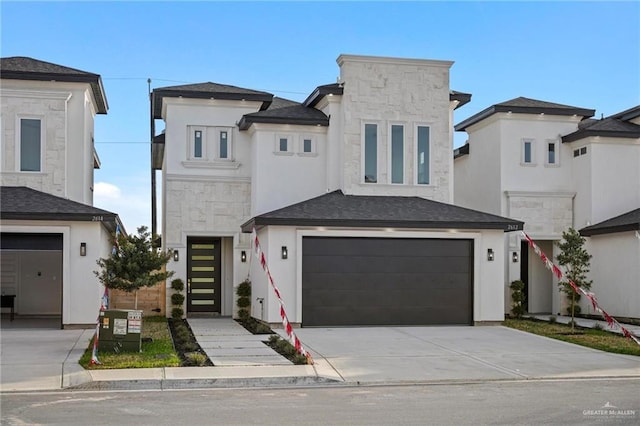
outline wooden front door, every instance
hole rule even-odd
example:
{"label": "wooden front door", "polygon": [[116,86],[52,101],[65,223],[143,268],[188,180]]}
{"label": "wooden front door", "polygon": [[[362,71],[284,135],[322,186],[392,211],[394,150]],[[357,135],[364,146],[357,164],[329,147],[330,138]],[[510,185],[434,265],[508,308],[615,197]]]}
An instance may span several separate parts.
{"label": "wooden front door", "polygon": [[187,312],[202,312],[221,313],[221,261],[220,257],[221,253],[221,240],[208,238],[189,238],[187,252],[188,259],[187,264]]}

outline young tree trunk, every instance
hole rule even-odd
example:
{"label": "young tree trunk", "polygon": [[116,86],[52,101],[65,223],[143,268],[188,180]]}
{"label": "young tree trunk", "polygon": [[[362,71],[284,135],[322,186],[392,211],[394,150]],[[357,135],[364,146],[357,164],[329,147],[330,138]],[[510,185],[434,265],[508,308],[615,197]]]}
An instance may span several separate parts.
{"label": "young tree trunk", "polygon": [[137,310],[138,308],[138,291],[136,291],[138,290],[134,291],[135,299],[134,305],[134,309]]}
{"label": "young tree trunk", "polygon": [[574,316],[575,308],[575,292],[572,292],[571,305],[571,331],[572,335],[575,331],[574,329],[575,325],[575,319],[574,321],[575,314]]}

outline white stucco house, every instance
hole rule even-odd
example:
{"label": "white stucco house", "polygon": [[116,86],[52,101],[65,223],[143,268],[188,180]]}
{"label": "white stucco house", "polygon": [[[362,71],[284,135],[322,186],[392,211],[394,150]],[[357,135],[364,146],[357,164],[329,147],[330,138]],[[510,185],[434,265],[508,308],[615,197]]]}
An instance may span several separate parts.
{"label": "white stucco house", "polygon": [[[638,210],[640,203],[640,107],[635,107],[621,113],[597,120],[593,119],[594,110],[519,97],[493,105],[457,124],[455,130],[468,132],[468,142],[454,152],[454,200],[457,205],[478,209],[524,221],[524,229],[536,242],[545,253],[555,259],[558,254],[557,243],[565,230],[572,226],[587,237],[586,249],[592,254],[590,279],[594,280],[592,288],[603,308],[613,315],[640,318],[640,243]],[[505,295],[508,295],[508,283],[521,278],[527,286],[527,310],[532,313],[565,313],[565,299],[558,290],[557,281],[517,233],[513,233],[505,241]],[[587,301],[582,300],[582,314],[594,313]],[[506,298],[505,309],[510,309],[510,300]]]}
{"label": "white stucco house", "polygon": [[94,119],[96,114],[106,114],[108,107],[100,75],[26,57],[0,58],[1,104],[0,140],[1,148],[0,166],[1,272],[0,288],[3,296],[14,296],[14,310],[20,316],[59,316],[61,327],[94,325],[102,294],[102,287],[93,272],[98,258],[107,257],[111,249],[110,236],[120,222],[117,214],[93,207],[93,173],[100,165],[94,146]]}
{"label": "white stucco house", "polygon": [[256,231],[273,277],[282,294],[290,322],[304,326],[396,324],[477,324],[504,320],[505,232],[522,230],[523,222],[453,205],[453,110],[470,100],[470,95],[449,89],[449,61],[342,55],[337,60],[341,73],[337,83],[320,85],[301,103],[278,98],[269,93],[210,82],[153,89],[153,117],[164,121],[164,132],[154,138],[151,167],[162,172],[162,245],[176,254],[168,266],[187,284],[186,315],[208,314],[230,316],[235,313],[234,287],[249,276],[252,282],[252,316],[272,324],[281,323],[279,305],[258,262],[251,256],[250,231]]}

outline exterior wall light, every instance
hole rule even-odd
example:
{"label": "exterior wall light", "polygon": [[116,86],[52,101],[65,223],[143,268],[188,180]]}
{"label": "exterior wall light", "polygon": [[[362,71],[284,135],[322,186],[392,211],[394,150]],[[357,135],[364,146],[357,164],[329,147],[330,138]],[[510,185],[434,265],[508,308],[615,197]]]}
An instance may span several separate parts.
{"label": "exterior wall light", "polygon": [[513,263],[517,263],[519,260],[518,252],[515,252],[515,250],[512,254],[512,261]]}
{"label": "exterior wall light", "polygon": [[286,246],[282,246],[281,249],[281,258],[285,260],[288,259],[288,250]]}
{"label": "exterior wall light", "polygon": [[80,245],[80,256],[86,256],[86,250],[87,246],[86,242],[81,242]]}
{"label": "exterior wall light", "polygon": [[247,259],[247,255],[245,250],[241,251],[241,257],[240,255],[241,262],[245,263]]}
{"label": "exterior wall light", "polygon": [[173,249],[173,260],[175,261],[179,261],[179,252],[176,248],[174,251]]}
{"label": "exterior wall light", "polygon": [[489,248],[487,251],[487,260],[490,261],[494,261],[494,253],[493,249]]}

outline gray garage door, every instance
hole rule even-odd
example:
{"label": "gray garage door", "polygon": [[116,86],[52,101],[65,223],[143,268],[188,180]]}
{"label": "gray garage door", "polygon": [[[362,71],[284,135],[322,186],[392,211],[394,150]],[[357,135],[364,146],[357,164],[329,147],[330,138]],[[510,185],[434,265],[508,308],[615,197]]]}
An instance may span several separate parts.
{"label": "gray garage door", "polygon": [[472,271],[473,247],[471,240],[372,238],[303,237],[302,292],[303,326],[392,325],[467,325],[472,323],[473,314]]}

